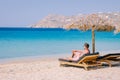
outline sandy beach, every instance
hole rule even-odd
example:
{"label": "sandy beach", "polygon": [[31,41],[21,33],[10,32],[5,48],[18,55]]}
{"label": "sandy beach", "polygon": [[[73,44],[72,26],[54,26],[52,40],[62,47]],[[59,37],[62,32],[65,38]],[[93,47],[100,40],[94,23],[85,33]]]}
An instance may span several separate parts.
{"label": "sandy beach", "polygon": [[90,70],[89,71],[85,71],[83,68],[75,67],[61,67],[59,66],[59,62],[57,58],[46,58],[44,59],[30,60],[22,61],[24,60],[20,61],[17,61],[5,63],[1,63],[0,66],[0,80],[120,80],[120,66],[118,65],[119,66],[107,67],[109,66],[99,68],[95,69],[97,68],[90,68]]}

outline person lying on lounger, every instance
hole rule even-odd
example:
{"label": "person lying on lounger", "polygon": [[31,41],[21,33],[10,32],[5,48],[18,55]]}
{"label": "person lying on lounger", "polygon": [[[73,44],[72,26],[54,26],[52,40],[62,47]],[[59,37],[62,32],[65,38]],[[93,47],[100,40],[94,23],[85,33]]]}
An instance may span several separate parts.
{"label": "person lying on lounger", "polygon": [[79,60],[79,58],[83,56],[85,54],[90,54],[89,45],[90,44],[86,43],[84,45],[84,50],[73,50],[72,52],[72,56],[67,58],[63,58],[66,60],[71,61],[75,61]]}

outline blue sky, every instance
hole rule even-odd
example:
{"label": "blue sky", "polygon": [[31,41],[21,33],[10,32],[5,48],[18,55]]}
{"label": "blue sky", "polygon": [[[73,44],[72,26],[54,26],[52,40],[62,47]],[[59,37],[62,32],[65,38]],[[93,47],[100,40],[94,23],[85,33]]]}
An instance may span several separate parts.
{"label": "blue sky", "polygon": [[55,14],[68,15],[72,15],[81,14],[79,13],[85,14],[97,12],[113,12],[120,11],[120,0],[0,0],[0,27],[24,27],[33,24],[37,22],[49,14]]}

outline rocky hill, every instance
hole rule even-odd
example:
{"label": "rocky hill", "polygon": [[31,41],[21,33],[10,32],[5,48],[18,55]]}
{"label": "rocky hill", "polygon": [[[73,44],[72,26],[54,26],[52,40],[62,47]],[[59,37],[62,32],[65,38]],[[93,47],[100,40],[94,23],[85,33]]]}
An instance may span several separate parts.
{"label": "rocky hill", "polygon": [[[71,16],[57,15],[51,14],[47,16],[41,20],[37,23],[32,25],[31,27],[36,28],[63,28],[64,26],[64,25],[78,21],[81,17],[88,15],[91,15],[89,14],[80,14]],[[97,13],[93,13],[98,15],[100,15],[98,16],[110,18],[116,22],[116,24],[120,23],[120,12],[112,12],[104,13],[101,12]]]}

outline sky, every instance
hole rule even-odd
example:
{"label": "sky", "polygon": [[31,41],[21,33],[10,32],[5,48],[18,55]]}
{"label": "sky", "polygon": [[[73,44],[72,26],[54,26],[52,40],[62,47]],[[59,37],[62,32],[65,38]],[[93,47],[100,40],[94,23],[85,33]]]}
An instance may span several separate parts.
{"label": "sky", "polygon": [[100,12],[120,12],[120,0],[0,0],[0,27],[25,27],[36,23],[42,19],[46,16],[50,14],[58,14],[68,16],[80,14],[86,14]]}

